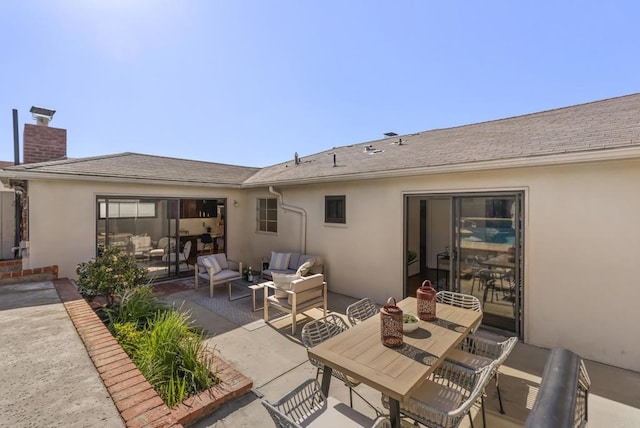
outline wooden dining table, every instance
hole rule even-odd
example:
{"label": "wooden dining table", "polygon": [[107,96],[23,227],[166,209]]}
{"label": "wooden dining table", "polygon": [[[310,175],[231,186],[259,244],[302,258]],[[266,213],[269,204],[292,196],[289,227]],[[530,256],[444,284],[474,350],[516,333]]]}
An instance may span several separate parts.
{"label": "wooden dining table", "polygon": [[[419,321],[419,328],[415,331],[403,335],[403,345],[393,348],[382,345],[380,330],[381,324],[380,315],[374,316],[308,350],[308,356],[324,364],[322,383],[322,392],[328,397],[332,369],[340,371],[383,393],[389,397],[391,423],[393,427],[400,427],[400,403],[405,402],[416,388],[444,361],[447,356],[481,320],[483,313],[438,303],[436,307],[436,321]],[[417,314],[417,302],[415,297],[408,297],[398,303],[403,312]]]}

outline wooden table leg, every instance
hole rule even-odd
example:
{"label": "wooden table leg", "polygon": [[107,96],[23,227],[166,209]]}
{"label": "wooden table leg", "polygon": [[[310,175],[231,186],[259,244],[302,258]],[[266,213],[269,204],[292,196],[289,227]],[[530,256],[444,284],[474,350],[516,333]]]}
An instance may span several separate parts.
{"label": "wooden table leg", "polygon": [[329,388],[332,375],[332,368],[327,366],[324,366],[323,370],[323,374],[321,386],[321,389],[325,397],[329,397]]}
{"label": "wooden table leg", "polygon": [[389,397],[390,417],[391,426],[394,428],[401,428],[400,407],[399,401]]}

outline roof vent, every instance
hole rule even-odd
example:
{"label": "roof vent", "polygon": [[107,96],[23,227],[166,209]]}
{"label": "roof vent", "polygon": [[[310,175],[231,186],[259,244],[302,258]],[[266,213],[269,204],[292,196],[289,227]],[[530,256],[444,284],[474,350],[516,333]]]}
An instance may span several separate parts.
{"label": "roof vent", "polygon": [[52,120],[54,113],[55,115],[55,110],[51,110],[39,107],[32,106],[30,110],[32,117],[36,120],[36,124],[40,126],[48,126],[50,121]]}
{"label": "roof vent", "polygon": [[301,162],[300,161],[297,151],[296,153],[295,151],[294,156],[295,165],[297,165]]}
{"label": "roof vent", "polygon": [[374,147],[370,144],[366,145],[364,147],[365,150],[363,151],[368,152],[374,150]]}

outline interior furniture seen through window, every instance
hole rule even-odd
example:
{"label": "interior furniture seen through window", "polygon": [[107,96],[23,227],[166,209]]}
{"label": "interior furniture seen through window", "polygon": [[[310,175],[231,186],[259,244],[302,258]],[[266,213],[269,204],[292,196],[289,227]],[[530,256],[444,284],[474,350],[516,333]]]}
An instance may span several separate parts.
{"label": "interior furniture seen through window", "polygon": [[335,223],[346,224],[346,197],[343,195],[334,196],[325,196],[325,223]]}
{"label": "interior furniture seen through window", "polygon": [[258,198],[257,203],[257,231],[277,233],[277,202],[276,198]]}

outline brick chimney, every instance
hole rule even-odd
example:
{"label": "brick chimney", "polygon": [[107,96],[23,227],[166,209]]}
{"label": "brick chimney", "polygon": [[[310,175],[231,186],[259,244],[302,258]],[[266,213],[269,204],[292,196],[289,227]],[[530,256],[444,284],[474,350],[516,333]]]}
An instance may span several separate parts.
{"label": "brick chimney", "polygon": [[67,130],[58,128],[49,127],[49,123],[56,111],[33,106],[30,110],[34,119],[36,120],[37,125],[25,124],[23,139],[23,156],[25,164],[41,162],[66,158],[67,152]]}

